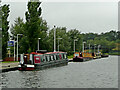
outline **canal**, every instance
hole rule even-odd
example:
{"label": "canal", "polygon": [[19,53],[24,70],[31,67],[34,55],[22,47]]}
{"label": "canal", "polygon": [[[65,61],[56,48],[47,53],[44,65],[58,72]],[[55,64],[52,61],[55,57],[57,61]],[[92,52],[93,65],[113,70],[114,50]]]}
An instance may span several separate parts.
{"label": "canal", "polygon": [[51,68],[42,70],[34,71],[13,71],[2,73],[1,72],[2,77],[1,78],[2,82],[0,84],[4,88],[118,88],[118,57],[120,56],[110,56],[106,58],[97,59],[85,62],[69,62],[68,65],[64,66]]}

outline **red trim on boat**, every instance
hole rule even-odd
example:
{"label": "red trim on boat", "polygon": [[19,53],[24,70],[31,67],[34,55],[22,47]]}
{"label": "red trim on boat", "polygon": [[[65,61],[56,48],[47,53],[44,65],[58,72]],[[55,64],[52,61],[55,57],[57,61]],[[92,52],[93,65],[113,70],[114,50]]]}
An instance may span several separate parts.
{"label": "red trim on boat", "polygon": [[21,71],[24,70],[34,70],[34,68],[28,67],[24,68],[19,68],[17,69]]}

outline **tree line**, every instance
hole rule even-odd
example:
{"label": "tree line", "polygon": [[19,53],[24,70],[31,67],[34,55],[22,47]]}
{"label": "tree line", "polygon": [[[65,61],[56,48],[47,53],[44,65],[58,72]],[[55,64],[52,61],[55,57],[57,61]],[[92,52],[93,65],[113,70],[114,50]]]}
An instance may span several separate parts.
{"label": "tree line", "polygon": [[[112,30],[109,32],[99,34],[95,33],[81,33],[81,31],[76,29],[67,30],[67,28],[65,27],[58,27],[50,29],[47,24],[46,20],[42,20],[44,19],[41,17],[42,10],[40,4],[41,6],[41,2],[28,2],[27,6],[28,10],[25,12],[25,16],[26,22],[23,22],[23,19],[20,17],[16,18],[15,21],[15,22],[10,29],[10,33],[8,33],[9,27],[9,22],[7,18],[8,18],[10,10],[9,9],[9,5],[3,5],[2,8],[2,15],[0,20],[2,20],[2,58],[5,58],[7,53],[7,41],[11,39],[16,41],[17,39],[17,34],[22,34],[22,36],[18,36],[19,40],[19,53],[30,53],[36,51],[38,47],[38,38],[42,38],[40,40],[40,50],[42,50],[53,51],[54,47],[54,29],[56,29],[56,49],[58,46],[58,38],[63,38],[59,40],[59,45],[60,51],[63,51],[68,53],[68,55],[69,55],[73,54],[74,44],[74,40],[77,39],[77,40],[75,43],[76,47],[76,51],[82,51],[82,48],[83,42],[86,42],[85,47],[86,52],[89,48],[88,49],[88,44],[92,45],[91,46],[91,52],[93,52],[94,44],[96,44],[96,47],[95,47],[97,50],[97,45],[100,45],[100,50],[104,53],[109,52],[116,47],[116,43],[120,43],[120,31],[116,31]],[[14,48],[12,47],[10,47],[11,51],[12,54],[14,50]]]}

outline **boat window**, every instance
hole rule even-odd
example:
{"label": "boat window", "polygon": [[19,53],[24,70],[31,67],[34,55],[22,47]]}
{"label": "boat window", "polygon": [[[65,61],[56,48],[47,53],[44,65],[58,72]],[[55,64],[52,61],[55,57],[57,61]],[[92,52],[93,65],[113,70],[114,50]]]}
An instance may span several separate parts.
{"label": "boat window", "polygon": [[51,55],[51,60],[53,60],[53,55]]}
{"label": "boat window", "polygon": [[47,60],[50,61],[49,56],[47,56]]}
{"label": "boat window", "polygon": [[63,59],[65,59],[64,54],[62,55],[63,57]]}
{"label": "boat window", "polygon": [[42,54],[40,57],[41,57],[41,61],[44,62],[44,58]]}
{"label": "boat window", "polygon": [[80,55],[77,53],[76,52],[75,57]]}
{"label": "boat window", "polygon": [[47,62],[48,60],[47,56],[46,55],[45,58]]}
{"label": "boat window", "polygon": [[52,55],[53,59],[54,60],[55,60],[54,55]]}
{"label": "boat window", "polygon": [[46,62],[45,57],[44,55],[43,58],[43,62]]}
{"label": "boat window", "polygon": [[59,58],[60,60],[59,54],[57,56],[59,61]]}
{"label": "boat window", "polygon": [[57,54],[56,56],[56,60],[58,60],[59,59]]}
{"label": "boat window", "polygon": [[49,61],[51,61],[51,56],[49,54]]}
{"label": "boat window", "polygon": [[54,55],[54,60],[56,60],[56,55]]}

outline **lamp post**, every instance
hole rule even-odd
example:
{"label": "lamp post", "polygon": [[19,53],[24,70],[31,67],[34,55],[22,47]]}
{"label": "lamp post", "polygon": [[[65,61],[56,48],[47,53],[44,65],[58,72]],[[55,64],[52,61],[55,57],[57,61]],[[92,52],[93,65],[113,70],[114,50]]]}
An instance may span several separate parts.
{"label": "lamp post", "polygon": [[38,38],[38,51],[39,49],[39,40],[42,38]]}
{"label": "lamp post", "polygon": [[90,43],[89,45],[89,54],[90,52]]}
{"label": "lamp post", "polygon": [[59,51],[59,40],[63,39],[62,38],[58,38],[58,53]]}
{"label": "lamp post", "polygon": [[54,52],[56,52],[56,33],[55,24],[54,27]]}
{"label": "lamp post", "polygon": [[87,42],[83,42],[83,53],[84,51],[84,44]]}
{"label": "lamp post", "polygon": [[9,40],[14,42],[14,46],[13,44],[14,48],[14,62],[15,60],[15,43],[16,43],[15,39],[13,40]]}
{"label": "lamp post", "polygon": [[75,52],[75,41],[79,41],[76,39],[74,39],[74,54]]}
{"label": "lamp post", "polygon": [[17,34],[17,62],[18,60],[18,36],[22,35],[24,34]]}
{"label": "lamp post", "polygon": [[15,39],[14,41],[14,62],[15,60]]}
{"label": "lamp post", "polygon": [[99,49],[100,45],[98,45],[98,52],[99,54]]}
{"label": "lamp post", "polygon": [[97,44],[94,44],[94,54],[95,52],[95,45]]}

